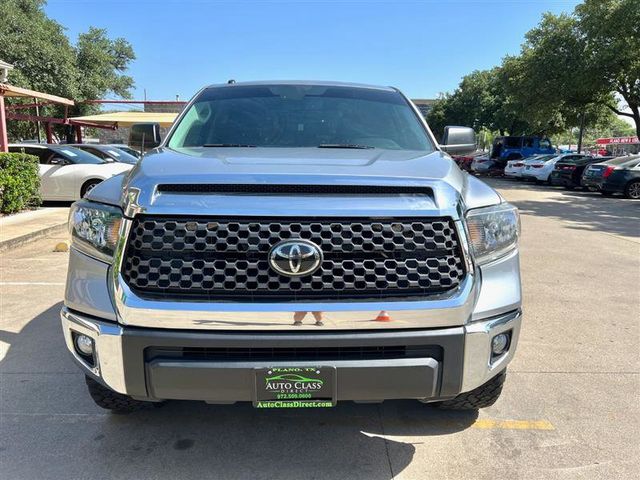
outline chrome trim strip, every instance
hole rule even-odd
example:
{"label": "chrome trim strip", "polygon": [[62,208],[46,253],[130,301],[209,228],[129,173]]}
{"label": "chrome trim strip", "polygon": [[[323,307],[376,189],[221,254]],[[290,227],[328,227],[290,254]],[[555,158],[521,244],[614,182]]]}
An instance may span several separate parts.
{"label": "chrome trim strip", "polygon": [[[124,325],[154,328],[212,330],[290,330],[294,331],[309,330],[362,330],[428,328],[458,326],[465,323],[471,316],[477,293],[472,275],[468,275],[465,280],[453,294],[432,299],[413,301],[334,302],[311,303],[291,303],[180,302],[143,299],[134,294],[119,274],[115,281],[115,303],[119,322]],[[391,321],[375,321],[382,311],[388,312]],[[315,324],[319,315],[323,323],[322,327]],[[302,319],[302,325],[293,325],[296,319]]]}

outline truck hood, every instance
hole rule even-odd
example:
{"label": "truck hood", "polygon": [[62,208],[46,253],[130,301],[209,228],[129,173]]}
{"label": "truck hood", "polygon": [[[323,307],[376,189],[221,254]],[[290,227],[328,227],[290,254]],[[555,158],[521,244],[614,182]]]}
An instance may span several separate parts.
{"label": "truck hood", "polygon": [[159,181],[206,183],[227,182],[227,176],[245,178],[245,182],[267,181],[265,177],[275,176],[285,182],[288,177],[302,176],[307,179],[314,177],[323,177],[330,182],[338,176],[355,179],[365,177],[369,183],[373,177],[398,179],[404,178],[407,184],[424,179],[442,179],[450,175],[454,168],[449,158],[441,152],[434,152],[426,155],[422,152],[372,149],[266,148],[190,148],[177,150],[165,149],[146,155],[132,181],[151,179]]}
{"label": "truck hood", "polygon": [[[398,209],[411,212],[417,209],[434,212],[455,210],[461,202],[466,208],[500,203],[501,199],[491,188],[462,172],[446,153],[437,151],[427,154],[423,152],[374,149],[262,148],[209,148],[159,149],[147,154],[129,173],[121,178],[118,185],[118,204],[130,214],[145,212],[169,212],[188,214],[215,210],[221,213],[238,214],[232,207],[237,200],[227,205],[229,194],[161,193],[158,188],[165,185],[256,184],[303,185],[324,185],[424,187],[426,195],[394,195],[395,207],[390,212],[392,198],[368,198],[366,202],[345,202],[344,196],[329,196],[319,201],[317,196],[303,200],[296,196],[296,203],[310,203],[303,208],[310,214],[320,213],[325,207],[333,210],[340,205],[336,213],[357,212],[359,203],[379,208],[379,214],[398,213]],[[255,214],[274,214],[273,208],[281,212],[284,204],[291,207],[291,203],[262,194],[259,203],[254,200]],[[115,203],[113,182],[104,182],[92,191],[91,199],[108,203]],[[318,208],[307,210],[312,201]]]}

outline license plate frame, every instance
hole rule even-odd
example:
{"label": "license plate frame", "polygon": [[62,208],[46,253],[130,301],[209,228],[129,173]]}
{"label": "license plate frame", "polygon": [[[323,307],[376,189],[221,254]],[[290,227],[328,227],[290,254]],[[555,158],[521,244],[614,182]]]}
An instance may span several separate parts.
{"label": "license plate frame", "polygon": [[254,369],[254,382],[253,407],[258,408],[327,408],[335,406],[337,402],[337,371],[335,367],[329,366],[279,367],[258,368]]}

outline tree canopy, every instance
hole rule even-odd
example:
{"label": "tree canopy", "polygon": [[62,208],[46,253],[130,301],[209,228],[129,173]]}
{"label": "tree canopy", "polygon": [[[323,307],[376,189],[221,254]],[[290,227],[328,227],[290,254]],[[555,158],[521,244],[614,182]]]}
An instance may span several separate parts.
{"label": "tree canopy", "polygon": [[[568,131],[582,124],[593,127],[601,127],[614,119],[612,112],[633,118],[640,137],[640,0],[587,0],[571,14],[544,14],[539,24],[527,33],[519,55],[505,57],[501,65],[490,70],[475,71],[464,77],[454,93],[442,95],[433,109],[429,119],[437,133],[447,124],[465,124],[478,129],[486,129],[515,135],[540,133],[555,134]],[[623,111],[618,105],[619,98],[630,111]]]}
{"label": "tree canopy", "polygon": [[[91,27],[86,33],[80,34],[74,45],[70,42],[63,26],[48,17],[44,11],[45,0],[1,0],[0,8],[0,59],[13,64],[15,68],[10,75],[10,82],[15,85],[65,97],[80,102],[84,100],[101,98],[110,94],[129,99],[134,82],[132,78],[124,73],[135,58],[132,46],[123,38],[110,39],[105,30]],[[34,124],[24,122],[9,122],[9,135],[14,138],[34,137]],[[76,115],[94,113],[98,106],[79,103],[70,113]],[[46,115],[62,116],[61,107],[47,107],[42,109]],[[10,99],[12,103],[22,102],[26,100]]]}

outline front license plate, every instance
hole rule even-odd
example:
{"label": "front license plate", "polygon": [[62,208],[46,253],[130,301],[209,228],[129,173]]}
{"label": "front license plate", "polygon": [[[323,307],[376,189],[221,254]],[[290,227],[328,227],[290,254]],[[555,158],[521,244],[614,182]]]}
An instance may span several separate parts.
{"label": "front license plate", "polygon": [[336,406],[336,367],[324,367],[283,367],[263,368],[255,370],[255,393],[253,405],[257,408],[322,408]]}

